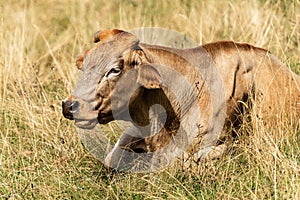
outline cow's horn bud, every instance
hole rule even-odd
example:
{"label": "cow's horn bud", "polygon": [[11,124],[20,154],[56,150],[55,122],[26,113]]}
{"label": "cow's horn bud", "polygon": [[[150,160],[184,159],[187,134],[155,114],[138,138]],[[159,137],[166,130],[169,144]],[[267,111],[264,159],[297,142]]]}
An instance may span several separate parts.
{"label": "cow's horn bud", "polygon": [[124,31],[116,29],[114,29],[112,30],[108,30],[98,31],[94,34],[94,43],[96,43],[100,41],[102,42],[106,40],[112,36],[113,36]]}

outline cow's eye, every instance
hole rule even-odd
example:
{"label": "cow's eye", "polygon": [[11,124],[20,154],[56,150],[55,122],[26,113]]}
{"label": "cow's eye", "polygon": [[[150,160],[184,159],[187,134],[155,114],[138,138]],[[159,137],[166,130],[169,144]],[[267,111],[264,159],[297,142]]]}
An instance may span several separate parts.
{"label": "cow's eye", "polygon": [[118,67],[117,65],[116,67],[113,67],[112,70],[111,68],[109,72],[108,70],[108,74],[107,72],[106,77],[111,77],[119,75],[122,71],[122,68]]}

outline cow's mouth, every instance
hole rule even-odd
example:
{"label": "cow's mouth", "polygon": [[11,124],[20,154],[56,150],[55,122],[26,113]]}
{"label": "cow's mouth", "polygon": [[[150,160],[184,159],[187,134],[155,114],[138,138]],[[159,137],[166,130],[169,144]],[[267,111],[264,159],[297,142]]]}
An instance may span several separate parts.
{"label": "cow's mouth", "polygon": [[115,118],[113,118],[111,113],[99,113],[97,117],[98,118],[91,119],[75,118],[77,117],[73,118],[75,124],[78,128],[87,129],[93,129],[98,123],[101,124],[105,124],[113,120]]}
{"label": "cow's mouth", "polygon": [[75,123],[75,124],[78,128],[87,129],[92,129],[98,124],[98,120],[97,119],[91,120],[86,120],[74,119]]}

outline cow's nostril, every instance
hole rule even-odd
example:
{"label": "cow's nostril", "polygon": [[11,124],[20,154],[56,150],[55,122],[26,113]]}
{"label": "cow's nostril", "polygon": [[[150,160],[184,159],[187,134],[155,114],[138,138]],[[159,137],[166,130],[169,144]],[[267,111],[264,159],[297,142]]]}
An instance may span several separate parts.
{"label": "cow's nostril", "polygon": [[64,117],[66,117],[68,119],[72,120],[74,119],[74,115],[77,111],[78,112],[80,105],[79,101],[74,101],[64,100],[66,101],[62,101],[62,110]]}
{"label": "cow's nostril", "polygon": [[73,101],[75,102],[72,102],[69,109],[70,111],[70,113],[76,113],[78,111],[80,104],[78,101]]}

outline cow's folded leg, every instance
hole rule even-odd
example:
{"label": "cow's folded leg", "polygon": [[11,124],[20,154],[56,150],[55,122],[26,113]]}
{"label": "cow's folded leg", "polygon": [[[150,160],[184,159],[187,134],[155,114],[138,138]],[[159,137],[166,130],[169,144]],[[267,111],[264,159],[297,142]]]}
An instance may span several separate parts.
{"label": "cow's folded leg", "polygon": [[137,153],[142,153],[147,151],[144,138],[142,136],[140,132],[136,127],[132,126],[124,133],[116,143],[112,150],[109,152],[104,161],[105,166],[116,169],[125,169],[128,165],[128,167],[133,166],[133,162],[135,161],[137,157]]}
{"label": "cow's folded leg", "polygon": [[193,166],[194,164],[198,165],[201,162],[206,160],[210,160],[219,158],[224,154],[227,149],[228,148],[226,144],[222,144],[215,146],[211,146],[204,148],[200,149],[199,151],[194,153],[191,156],[191,154],[187,152],[183,154],[183,165],[185,168],[189,168]]}

